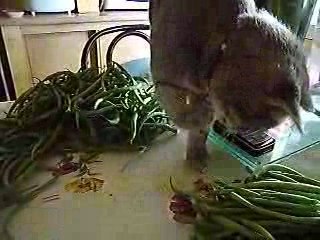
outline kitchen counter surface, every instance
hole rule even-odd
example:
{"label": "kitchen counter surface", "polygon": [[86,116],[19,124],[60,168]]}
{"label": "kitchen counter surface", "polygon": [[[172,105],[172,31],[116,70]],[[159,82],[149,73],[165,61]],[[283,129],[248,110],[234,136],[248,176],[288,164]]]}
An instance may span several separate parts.
{"label": "kitchen counter surface", "polygon": [[53,25],[68,24],[91,23],[121,21],[148,21],[148,11],[110,11],[108,12],[99,13],[79,14],[74,14],[70,15],[66,14],[41,14],[34,16],[24,16],[20,18],[14,18],[0,17],[0,26],[21,26],[44,25]]}
{"label": "kitchen counter surface", "polygon": [[[188,185],[200,176],[187,167],[184,160],[185,150],[185,135],[182,131],[178,136],[164,138],[158,142],[148,151],[142,154],[125,152],[117,153],[107,153],[100,156],[101,163],[97,163],[92,166],[92,170],[103,175],[95,177],[105,180],[105,185],[101,192],[81,194],[65,192],[64,185],[75,179],[72,174],[59,179],[57,183],[32,202],[22,211],[18,214],[10,228],[17,240],[85,240],[89,239],[96,240],[117,240],[121,239],[144,240],[171,240],[178,239],[187,240],[190,232],[190,227],[178,224],[171,220],[168,210],[168,202],[172,193],[169,186],[169,179],[171,175],[177,184],[182,187]],[[211,155],[210,166],[210,173],[225,179],[240,178],[246,176],[246,172],[237,160],[232,158],[222,151],[215,148],[210,148]],[[25,184],[29,185],[38,184],[48,179],[50,173],[45,173]],[[59,193],[60,199],[46,203],[42,202],[42,197],[48,196]],[[5,111],[10,104],[0,104]]]}
{"label": "kitchen counter surface", "polygon": [[[64,186],[76,178],[72,174],[59,179],[57,183],[32,202],[18,214],[10,226],[10,230],[14,235],[16,240],[85,240],[89,239],[96,240],[117,240],[121,239],[144,240],[174,240],[178,239],[187,240],[191,231],[190,226],[178,224],[171,219],[168,209],[168,202],[172,193],[169,186],[169,178],[172,176],[179,187],[188,186],[201,175],[194,172],[187,167],[184,162],[186,135],[182,132],[176,136],[161,139],[148,151],[142,154],[125,152],[117,153],[107,153],[100,156],[101,163],[97,163],[92,166],[93,172],[102,173],[96,177],[102,179],[106,182],[101,192],[83,194],[66,192]],[[244,178],[247,174],[237,159],[231,157],[217,147],[209,144],[210,154],[209,169],[208,174],[227,180]],[[317,146],[308,151],[295,156],[288,160],[285,164],[313,177],[320,177],[319,147]],[[47,180],[49,176],[47,172],[36,177],[26,185],[38,184]],[[61,199],[45,203],[41,198],[59,193]],[[10,104],[0,104],[0,112],[6,110]],[[0,222],[4,218],[0,215]]]}

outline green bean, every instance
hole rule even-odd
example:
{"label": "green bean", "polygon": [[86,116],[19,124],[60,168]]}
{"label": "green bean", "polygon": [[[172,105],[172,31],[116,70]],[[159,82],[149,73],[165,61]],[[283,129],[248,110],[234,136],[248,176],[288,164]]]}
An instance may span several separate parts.
{"label": "green bean", "polygon": [[256,212],[256,213],[272,217],[283,220],[289,222],[297,223],[312,224],[319,224],[320,222],[320,217],[297,217],[285,214],[280,213],[257,206],[251,203],[236,193],[232,193],[230,194],[232,198],[240,203]]}
{"label": "green bean", "polygon": [[36,165],[35,161],[30,158],[31,159],[27,159],[27,157],[18,167],[15,171],[14,178],[15,178],[17,183],[20,182],[25,179],[26,175],[36,167]]}
{"label": "green bean", "polygon": [[37,85],[29,89],[25,92],[15,101],[14,102],[11,106],[8,112],[7,117],[12,117],[14,112],[15,112],[16,107],[22,102],[24,102],[26,98],[27,98],[35,91],[36,91],[39,86]]}
{"label": "green bean", "polygon": [[173,192],[177,195],[184,197],[190,198],[194,195],[191,193],[184,192],[175,187],[173,183],[173,178],[171,177],[170,176],[169,181],[170,187]]}
{"label": "green bean", "polygon": [[[101,99],[101,101],[99,105],[96,103],[95,103],[94,107],[95,105],[94,109],[96,110],[100,108],[98,108],[100,104],[102,104],[106,106],[105,107],[109,106],[113,106],[117,108],[117,107],[121,107],[123,105],[119,104],[116,104],[108,100]],[[109,104],[107,105],[104,104]]]}
{"label": "green bean", "polygon": [[279,208],[274,207],[270,208],[268,206],[268,209],[276,212],[283,213],[289,215],[300,217],[320,217],[320,211],[307,211],[303,209],[297,209]]}
{"label": "green bean", "polygon": [[286,166],[278,164],[268,164],[262,167],[262,168],[257,170],[257,171],[253,173],[253,175],[258,176],[261,174],[264,174],[265,172],[272,171],[279,171],[283,173],[289,173],[297,175],[303,176],[302,174]]}
{"label": "green bean", "polygon": [[37,156],[38,156],[44,153],[50,148],[51,148],[57,138],[62,131],[63,129],[64,118],[62,118],[54,130],[50,133],[49,137],[46,142],[41,149],[37,152]]}
{"label": "green bean", "polygon": [[[18,134],[10,136],[11,137],[6,137],[3,142],[3,144],[8,144],[12,142],[14,142],[15,145],[17,145],[17,142],[20,140],[25,138],[28,139],[30,138],[30,140],[37,140],[39,138],[39,134],[37,133],[30,132],[26,132],[22,134]],[[21,147],[21,144],[19,144],[20,146],[18,147]],[[15,152],[15,149],[11,149],[14,150]]]}
{"label": "green bean", "polygon": [[[243,237],[250,238],[249,233],[252,239],[278,239],[278,237],[289,231],[290,236],[297,236],[300,234],[299,229],[305,232],[298,236],[304,237],[305,237],[309,228],[313,235],[319,232],[311,230],[320,225],[320,187],[318,181],[304,176],[300,173],[296,174],[294,170],[280,165],[274,165],[255,172],[256,176],[251,182],[236,184],[228,184],[214,178],[212,183],[215,193],[210,196],[206,199],[202,199],[197,197],[192,197],[193,201],[193,206],[205,223],[224,226],[226,229],[218,233],[227,234],[231,232],[238,233]],[[208,231],[208,235],[204,234],[205,239],[216,239],[217,234]],[[283,223],[292,226],[292,231],[284,225],[278,225],[264,224],[265,222],[270,223]],[[266,178],[277,179],[276,181],[272,180],[266,181]],[[186,199],[193,194],[185,194]],[[240,230],[246,230],[247,236]],[[200,229],[195,228],[196,233],[200,231]],[[296,232],[298,233],[295,235],[291,233]],[[221,216],[224,221],[220,221]],[[240,225],[234,225],[235,222]]]}
{"label": "green bean", "polygon": [[194,226],[197,232],[199,232],[206,235],[215,233],[216,232],[223,231],[224,229],[221,225],[217,224],[214,224],[206,221],[200,220],[196,221],[195,220]]}
{"label": "green bean", "polygon": [[[297,229],[301,229],[301,228],[303,225],[297,223],[283,222],[285,221],[275,220],[258,220],[257,223],[265,227],[266,228],[276,228],[274,227],[282,228],[290,230]],[[315,227],[313,226],[309,226],[311,227],[306,226],[306,227],[311,228]]]}
{"label": "green bean", "polygon": [[[154,87],[150,86],[146,80],[133,78],[120,66],[114,63],[112,67],[98,73],[91,69],[74,73],[67,71],[59,72],[49,76],[35,86],[24,93],[17,99],[9,110],[9,114],[5,120],[0,121],[0,170],[1,180],[0,185],[21,183],[28,176],[34,172],[40,157],[49,152],[51,147],[58,141],[58,137],[62,136],[62,140],[75,137],[80,139],[80,144],[70,143],[70,148],[77,149],[84,147],[81,151],[86,152],[91,147],[99,147],[104,134],[108,134],[111,129],[118,128],[124,136],[119,145],[132,146],[135,150],[142,145],[148,145],[160,134],[165,131],[176,131],[170,124],[168,117],[162,110],[154,92]],[[96,107],[96,100],[101,98],[103,103],[100,108]],[[65,130],[71,127],[72,130],[78,128],[69,135]],[[150,116],[150,112],[162,112],[157,116]],[[106,148],[112,149],[115,144],[111,142]],[[89,133],[92,138],[87,138]],[[140,138],[140,131],[143,136]],[[101,128],[101,132],[96,130]]]}
{"label": "green bean", "polygon": [[273,207],[287,209],[299,210],[300,211],[312,212],[320,210],[320,206],[314,205],[306,205],[293,203],[275,200],[272,197],[271,199],[267,198],[254,198],[251,197],[247,198],[247,200],[254,204],[259,205],[261,205],[267,207]]}
{"label": "green bean", "polygon": [[80,129],[80,115],[79,110],[76,110],[75,113],[75,121],[76,127],[79,131]]}
{"label": "green bean", "polygon": [[52,132],[45,136],[41,139],[38,142],[33,148],[31,154],[31,159],[34,160],[47,151],[54,143],[56,139],[61,132],[63,127],[63,119],[61,119],[61,121]]}
{"label": "green bean", "polygon": [[9,165],[10,165],[11,161],[13,161],[14,157],[13,158],[9,158],[2,161],[0,165],[0,178],[1,176],[0,182],[0,186],[4,185],[4,182],[3,177],[6,170]]}
{"label": "green bean", "polygon": [[41,147],[46,141],[46,138],[47,140],[48,136],[43,136],[33,147],[31,153],[31,159],[34,160],[35,160],[37,155],[38,155],[37,153]]}
{"label": "green bean", "polygon": [[264,174],[270,177],[281,181],[288,182],[293,182],[297,183],[297,181],[290,177],[283,175],[283,174],[271,171],[269,171]]}
{"label": "green bean", "polygon": [[60,111],[60,109],[55,109],[51,110],[42,114],[36,118],[28,120],[24,123],[24,128],[26,128],[28,126],[34,125],[39,123],[40,122],[45,120],[52,119],[52,117],[57,115]]}
{"label": "green bean", "polygon": [[271,235],[272,234],[265,229],[265,228],[258,224],[252,221],[244,219],[240,219],[239,222],[243,225],[257,233],[261,235],[262,239],[269,240],[275,240],[275,238]]}
{"label": "green bean", "polygon": [[154,107],[156,108],[152,109],[150,113],[148,113],[148,115],[143,119],[142,120],[139,128],[137,132],[137,135],[140,135],[141,132],[143,127],[148,120],[153,117],[158,116],[164,116],[166,115],[162,112],[156,112],[158,108],[159,107]]}
{"label": "green bean", "polygon": [[55,86],[52,86],[52,89],[51,89],[56,98],[57,104],[56,108],[59,109],[63,108],[62,107],[62,99],[59,93],[59,92]]}
{"label": "green bean", "polygon": [[97,133],[95,128],[94,127],[92,123],[86,116],[81,113],[79,113],[79,116],[86,125],[89,131],[90,137],[95,138],[97,137]]}
{"label": "green bean", "polygon": [[10,127],[15,127],[18,123],[18,119],[9,117],[4,118],[0,119],[0,128],[3,128],[1,127],[5,128],[9,126]]}
{"label": "green bean", "polygon": [[287,189],[283,189],[282,191],[281,189],[281,192],[291,194],[295,194],[297,195],[306,197],[312,199],[316,200],[320,200],[320,194],[313,193],[307,192],[298,191],[294,190]]}
{"label": "green bean", "polygon": [[1,147],[0,145],[0,153],[1,155],[4,154],[12,153],[13,152],[12,149],[9,149],[5,147]]}
{"label": "green bean", "polygon": [[229,208],[219,207],[219,204],[216,204],[216,206],[208,206],[200,203],[199,208],[203,210],[207,213],[218,214],[222,215],[226,214],[244,214],[249,212],[253,213],[252,212],[250,209],[244,208],[239,208],[241,207],[235,208]]}
{"label": "green bean", "polygon": [[[130,80],[133,81],[131,80],[135,81],[134,80],[124,67],[117,63],[118,62],[113,62],[113,64],[117,67],[113,69],[119,73],[121,72],[130,82]],[[120,70],[120,71],[117,69],[118,67]]]}
{"label": "green bean", "polygon": [[84,98],[92,91],[101,83],[101,76],[102,75],[98,76],[96,81],[88,88],[82,92],[71,99],[72,102],[74,102],[81,98]]}
{"label": "green bean", "polygon": [[127,99],[123,100],[120,101],[122,105],[126,110],[130,109],[130,107],[127,101]]}
{"label": "green bean", "polygon": [[[259,220],[269,220],[274,219],[274,218],[262,215],[259,215],[250,209],[244,207],[242,208],[229,208],[225,211],[224,212],[224,208],[219,209],[218,207],[212,211],[212,209],[204,208],[199,208],[200,214],[204,216],[218,215],[222,215],[227,217],[231,219],[237,219],[240,215],[242,219],[246,219],[254,221]],[[279,212],[279,208],[270,208],[272,209],[269,209],[274,211]],[[312,215],[309,216],[318,216],[314,214]]]}
{"label": "green bean", "polygon": [[69,71],[60,71],[55,73],[54,73],[46,77],[43,81],[43,83],[48,82],[55,83],[55,79],[56,80],[60,78],[62,77],[60,76],[66,76],[64,75],[70,76],[70,73],[73,73]]}
{"label": "green bean", "polygon": [[10,175],[11,175],[13,170],[19,162],[21,160],[19,159],[15,160],[11,160],[9,164],[6,168],[2,177],[2,182],[5,187],[9,187],[11,184]]}
{"label": "green bean", "polygon": [[313,205],[320,204],[320,201],[315,199],[300,195],[291,193],[284,193],[280,192],[272,191],[269,192],[265,190],[261,190],[260,193],[263,196],[273,197],[277,199],[283,200],[288,202],[295,203],[310,205]]}
{"label": "green bean", "polygon": [[137,128],[138,114],[135,112],[133,115],[131,122],[132,135],[131,136],[130,143],[132,144],[136,137],[137,133]]}
{"label": "green bean", "polygon": [[315,193],[319,193],[320,195],[320,187],[302,183],[295,183],[271,181],[272,182],[266,181],[261,181],[259,182],[253,182],[245,184],[245,187],[250,189],[253,188],[259,188],[275,190],[280,190],[284,189],[300,191],[305,192]]}
{"label": "green bean", "polygon": [[230,189],[226,190],[222,190],[222,192],[220,193],[224,194],[222,193],[227,193],[233,191],[238,193],[242,195],[248,196],[261,197],[261,194],[256,192],[249,189],[242,188],[238,187],[231,187]]}
{"label": "green bean", "polygon": [[117,108],[121,107],[121,105],[118,105],[114,106],[109,106],[101,108],[102,109],[87,111],[82,111],[83,113],[84,114],[88,116],[98,115],[103,114],[111,110],[113,110]]}
{"label": "green bean", "polygon": [[240,233],[242,235],[249,238],[250,239],[256,239],[257,235],[255,234],[245,227],[234,221],[224,216],[220,215],[211,215],[210,218],[211,221],[215,223],[223,225],[228,231]]}
{"label": "green bean", "polygon": [[84,99],[84,103],[85,102],[91,101],[94,102],[101,98],[105,99],[109,99],[111,97],[116,93],[121,93],[137,89],[142,86],[136,85],[138,86],[134,86],[124,87],[120,88],[112,89],[106,92],[102,92],[92,96],[90,96]]}
{"label": "green bean", "polygon": [[297,181],[297,182],[309,184],[313,185],[318,186],[320,187],[320,181],[305,176],[297,175],[288,173],[284,173],[282,174],[293,179]]}
{"label": "green bean", "polygon": [[151,128],[163,129],[161,130],[169,131],[175,134],[177,133],[177,129],[173,127],[169,124],[152,123],[151,123],[146,123],[142,126],[144,127]]}
{"label": "green bean", "polygon": [[[214,235],[214,239],[217,240],[223,240],[227,238],[228,239],[229,239],[236,233],[238,232],[228,231],[230,232],[225,232],[215,233]],[[232,239],[234,239],[233,237]]]}
{"label": "green bean", "polygon": [[139,91],[139,89],[136,89],[133,91],[139,102],[143,105],[144,105],[144,101],[141,97]]}

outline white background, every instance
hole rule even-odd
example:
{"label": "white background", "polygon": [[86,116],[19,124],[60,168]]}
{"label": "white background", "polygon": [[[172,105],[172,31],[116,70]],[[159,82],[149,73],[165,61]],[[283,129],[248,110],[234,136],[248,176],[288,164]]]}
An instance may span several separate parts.
{"label": "white background", "polygon": [[123,0],[107,0],[106,2],[105,9],[148,9],[149,5],[149,3],[141,2],[134,2]]}

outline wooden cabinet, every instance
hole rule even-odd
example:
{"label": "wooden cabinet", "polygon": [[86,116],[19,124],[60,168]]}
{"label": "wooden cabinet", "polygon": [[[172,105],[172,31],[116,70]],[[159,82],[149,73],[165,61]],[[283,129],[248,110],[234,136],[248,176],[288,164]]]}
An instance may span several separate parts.
{"label": "wooden cabinet", "polygon": [[[19,19],[0,19],[2,40],[8,62],[11,79],[6,79],[6,81],[12,81],[14,86],[16,95],[20,95],[34,84],[33,78],[43,79],[50,74],[58,71],[65,70],[77,71],[80,67],[80,60],[83,48],[89,37],[93,32],[101,30],[105,28],[119,25],[138,24],[148,24],[148,16],[147,12],[120,12],[116,13],[107,13],[99,15],[59,16],[46,16],[26,17]],[[146,57],[150,55],[149,45],[143,40],[137,37],[129,37],[122,40],[115,51],[114,59],[120,63],[126,62],[137,58]],[[91,56],[92,64],[96,63],[100,67],[106,66],[105,56],[108,45],[115,35],[112,35],[101,38],[92,50],[95,54]]]}
{"label": "wooden cabinet", "polygon": [[65,70],[77,71],[79,68],[80,59],[82,50],[84,46],[88,39],[88,32],[70,32],[68,33],[53,33],[49,34],[27,35],[24,37],[26,49],[27,49],[29,64],[31,75],[36,78],[42,79],[54,72]]}

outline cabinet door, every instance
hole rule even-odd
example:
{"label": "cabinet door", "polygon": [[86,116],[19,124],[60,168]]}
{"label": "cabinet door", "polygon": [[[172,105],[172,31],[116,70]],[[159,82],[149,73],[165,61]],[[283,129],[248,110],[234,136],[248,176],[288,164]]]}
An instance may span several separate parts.
{"label": "cabinet door", "polygon": [[51,74],[58,71],[66,70],[77,71],[80,66],[80,60],[82,51],[85,44],[88,38],[88,32],[69,32],[67,33],[56,33],[33,35],[25,35],[26,46],[30,63],[31,71],[32,76],[37,78],[42,79]]}
{"label": "cabinet door", "polygon": [[29,32],[26,34],[24,27],[14,26],[3,26],[1,28],[2,38],[4,42],[6,54],[8,58],[10,73],[14,85],[14,89],[17,97],[29,88],[35,83],[35,78],[42,79],[55,72],[65,70],[77,71],[80,66],[80,60],[83,48],[88,38],[90,30],[88,29],[80,31],[67,31],[59,26],[44,32],[40,25],[40,31],[37,27],[27,26]]}

